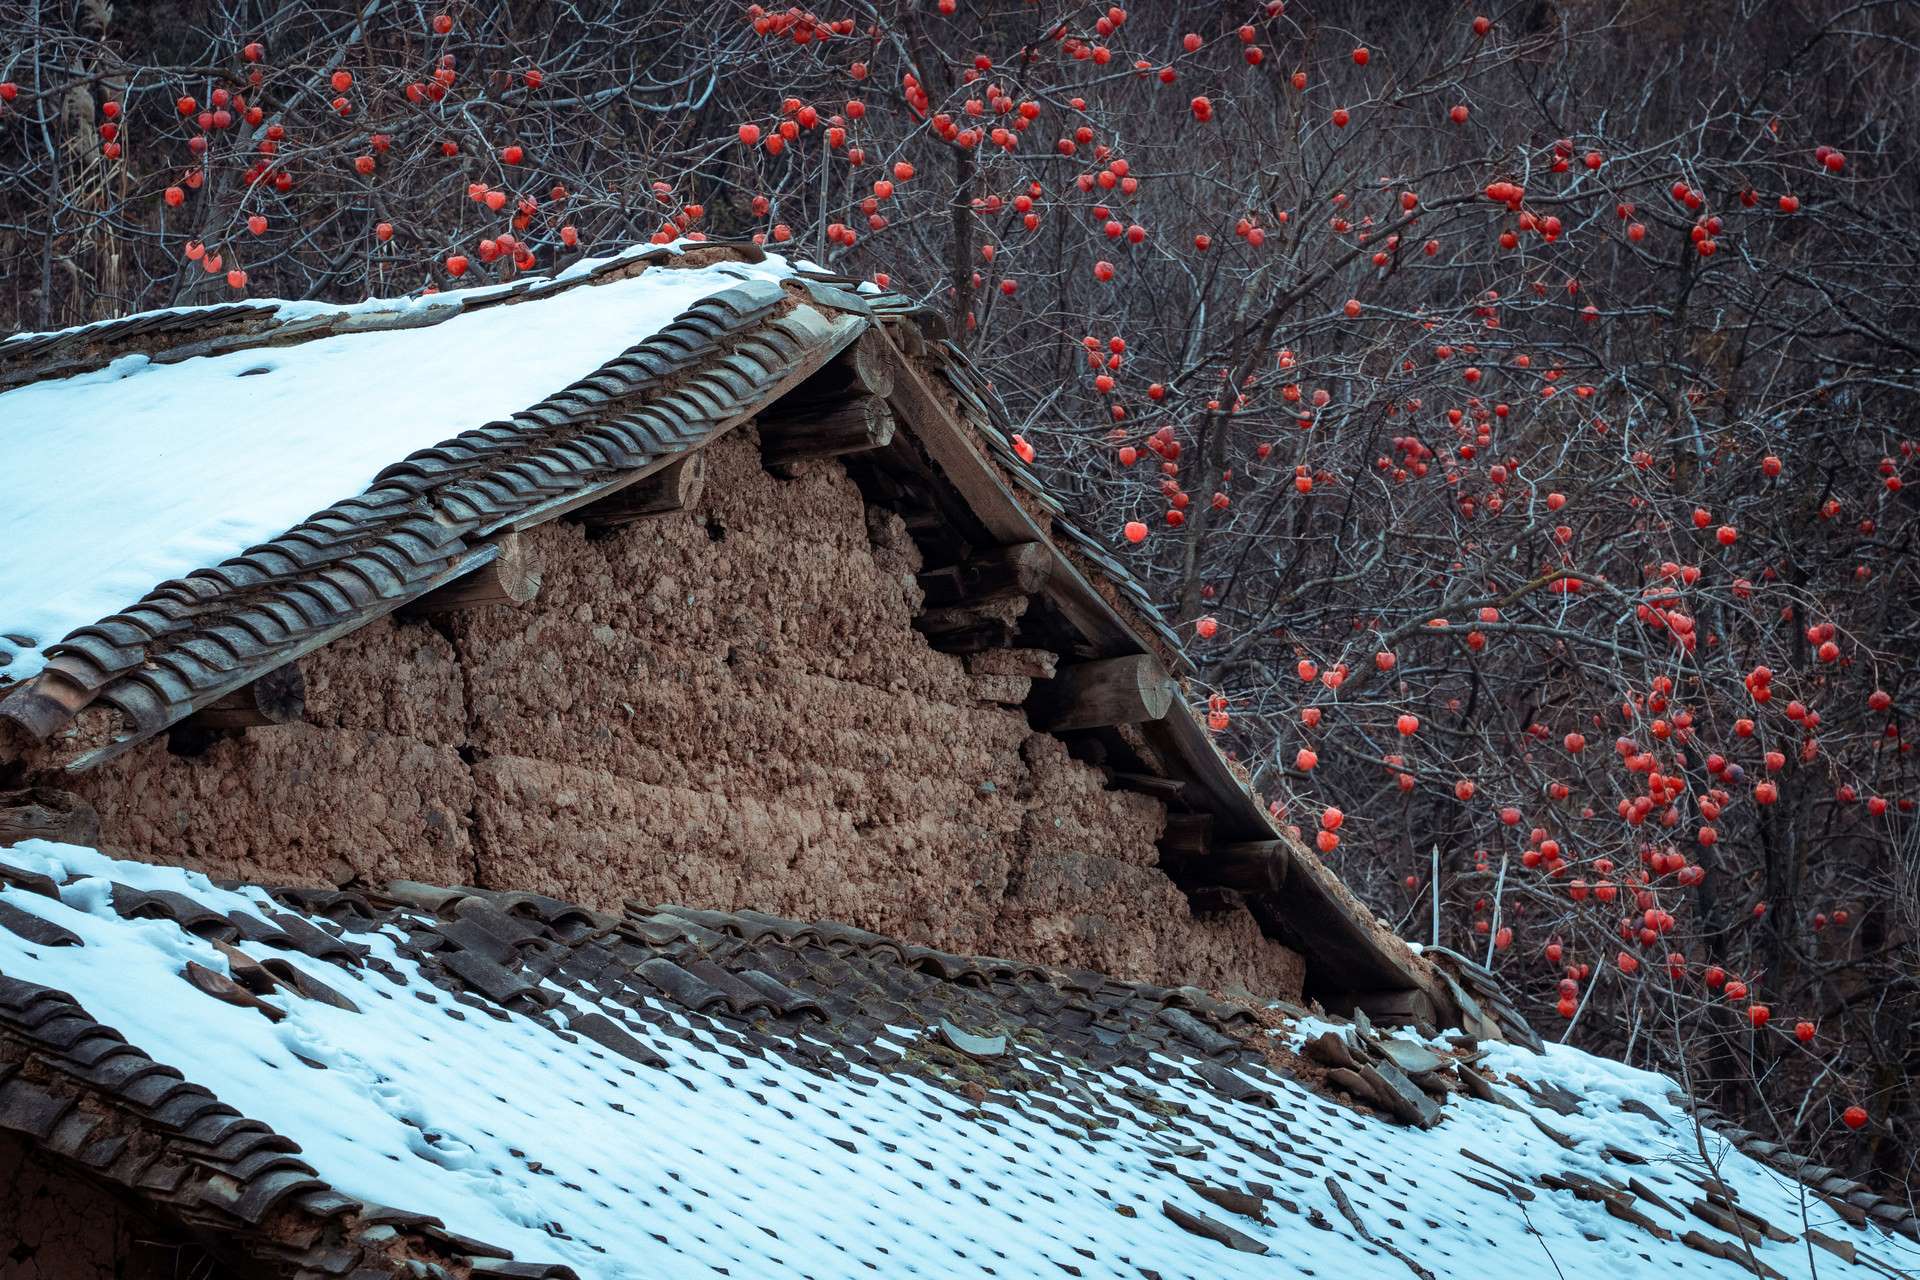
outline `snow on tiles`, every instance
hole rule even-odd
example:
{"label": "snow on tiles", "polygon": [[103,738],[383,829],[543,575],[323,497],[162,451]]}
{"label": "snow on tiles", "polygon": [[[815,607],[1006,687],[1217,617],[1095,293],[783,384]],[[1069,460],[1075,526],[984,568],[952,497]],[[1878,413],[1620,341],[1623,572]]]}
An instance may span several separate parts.
{"label": "snow on tiles", "polygon": [[[8,678],[22,681],[44,666],[43,647],[136,601],[159,583],[225,560],[362,490],[381,469],[412,452],[522,410],[663,328],[691,304],[747,279],[783,279],[786,260],[770,256],[762,264],[718,263],[696,268],[653,269],[602,286],[573,288],[416,327],[333,335],[293,344],[157,363],[144,354],[126,354],[100,369],[0,392],[0,505],[17,533],[0,563],[0,652]],[[347,307],[308,302],[274,303],[279,324],[338,314],[424,316],[501,291],[496,285],[413,298],[377,299]],[[554,281],[573,281],[607,260],[574,263]]]}
{"label": "snow on tiles", "polygon": [[[1801,1188],[1692,1126],[1672,1100],[1674,1082],[1570,1049],[1491,1046],[1481,1065],[1510,1089],[1511,1107],[1451,1096],[1435,1128],[1409,1129],[1343,1106],[1277,1071],[1254,1065],[1214,1084],[1170,1058],[1164,1075],[1127,1067],[1105,1074],[1064,1059],[1046,1043],[1011,1037],[1012,1065],[1050,1082],[1048,1091],[939,1089],[908,1073],[797,1061],[836,1044],[830,1025],[766,1020],[766,1052],[746,1052],[715,1018],[666,1002],[651,1023],[589,981],[543,982],[558,1004],[540,1015],[479,1008],[427,979],[402,918],[346,925],[347,940],[371,948],[367,965],[298,961],[359,1011],[273,992],[282,1020],[211,998],[180,978],[189,961],[226,974],[228,957],[170,920],[124,919],[113,908],[114,887],[180,893],[213,910],[269,916],[284,906],[257,888],[221,889],[189,870],[119,861],[88,849],[33,840],[0,853],[0,863],[54,880],[59,898],[5,886],[0,902],[71,931],[80,946],[42,946],[0,927],[0,973],[70,992],[90,1015],[299,1144],[319,1175],[344,1194],[436,1215],[454,1231],[598,1278],[689,1275],[948,1276],[963,1274],[1204,1277],[1255,1276],[1485,1276],[1489,1251],[1546,1276],[1746,1276],[1744,1263],[1680,1244],[1687,1231],[1736,1252],[1736,1239],[1688,1210],[1714,1178],[1748,1211],[1797,1238],[1752,1245],[1766,1265],[1785,1277],[1839,1274],[1844,1264],[1798,1238],[1810,1228],[1896,1267],[1920,1264],[1910,1243],[1848,1224]],[[1634,1177],[1664,1238],[1550,1183]],[[665,1064],[649,1067],[554,1029],[587,1010],[612,1019]],[[931,1031],[891,1019],[880,1045],[910,1055]],[[1118,1122],[1086,1123],[1072,1099],[1097,1097],[1124,1107]],[[1339,1024],[1303,1019],[1272,1033],[1292,1048]],[[1520,1080],[1571,1093],[1571,1114],[1542,1106]],[[1226,1243],[1180,1226],[1182,1218],[1231,1226]],[[1221,1187],[1251,1189],[1241,1213],[1221,1208]],[[242,942],[238,953],[267,959],[272,947]]]}

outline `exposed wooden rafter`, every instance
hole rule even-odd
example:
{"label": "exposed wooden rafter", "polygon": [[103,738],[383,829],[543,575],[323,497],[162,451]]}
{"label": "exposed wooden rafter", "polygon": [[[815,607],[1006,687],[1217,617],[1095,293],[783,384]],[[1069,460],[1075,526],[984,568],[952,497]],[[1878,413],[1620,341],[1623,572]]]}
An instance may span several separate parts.
{"label": "exposed wooden rafter", "polygon": [[593,530],[615,528],[688,510],[697,505],[704,488],[706,464],[704,451],[698,451],[682,456],[667,466],[644,477],[573,513],[572,517]]}
{"label": "exposed wooden rafter", "polygon": [[887,397],[892,393],[894,374],[887,345],[873,328],[868,328],[834,358],[808,377],[782,398],[781,409],[792,411],[838,404],[863,396]]}
{"label": "exposed wooden rafter", "polygon": [[[1170,857],[1166,868],[1183,887],[1213,903],[1241,890],[1263,931],[1307,955],[1309,987],[1328,992],[1436,990],[1436,979],[1388,930],[1376,926],[1367,910],[1310,851],[1284,840],[1263,806],[1220,753],[1198,718],[1179,702],[1177,688],[1145,637],[1048,537],[1041,518],[1016,495],[1001,469],[987,458],[974,429],[960,421],[917,358],[927,346],[911,324],[900,323],[888,330],[896,345],[892,399],[909,435],[989,538],[1004,545],[1037,541],[1047,544],[1055,562],[1039,595],[1075,633],[1056,647],[1095,660],[1062,667],[1057,678],[1027,701],[1035,726],[1057,732],[1108,727],[1139,736],[1143,753],[1155,760],[1162,776],[1137,784],[1126,769],[1113,774],[1116,785],[1167,795],[1176,784],[1181,803],[1206,809],[1213,821],[1209,853],[1199,857]],[[1106,661],[1130,662],[1131,680],[1101,673]],[[1099,687],[1082,697],[1082,684]]]}
{"label": "exposed wooden rafter", "polygon": [[886,401],[878,396],[858,395],[841,402],[791,408],[785,405],[759,420],[763,460],[770,467],[788,466],[813,460],[863,452],[883,447],[894,439],[895,418]]}
{"label": "exposed wooden rafter", "polygon": [[1159,844],[1163,860],[1205,859],[1211,854],[1214,822],[1211,813],[1179,813],[1169,812]]}
{"label": "exposed wooden rafter", "polygon": [[521,607],[531,602],[538,593],[541,577],[533,566],[518,533],[506,533],[494,541],[499,553],[479,568],[406,604],[400,611],[404,617],[424,617],[501,604]]}
{"label": "exposed wooden rafter", "polygon": [[956,564],[921,573],[917,580],[930,606],[939,607],[1036,594],[1044,587],[1053,567],[1053,555],[1042,543],[1027,542],[1006,546],[990,548]]}
{"label": "exposed wooden rafter", "polygon": [[201,730],[236,730],[300,722],[305,718],[305,682],[301,664],[296,660],[276,668],[248,684],[198,709],[182,723],[183,727]]}
{"label": "exposed wooden rafter", "polygon": [[1159,661],[1147,653],[1087,662],[1061,668],[1054,679],[1037,691],[1029,707],[1030,717],[1038,727],[1054,733],[1157,721],[1167,715],[1177,692],[1174,681]]}

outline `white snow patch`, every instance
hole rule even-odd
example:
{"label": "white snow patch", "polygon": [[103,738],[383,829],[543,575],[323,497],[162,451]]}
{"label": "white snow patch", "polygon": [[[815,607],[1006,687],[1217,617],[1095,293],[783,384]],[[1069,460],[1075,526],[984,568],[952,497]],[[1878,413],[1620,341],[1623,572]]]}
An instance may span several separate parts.
{"label": "white snow patch", "polygon": [[[379,471],[414,451],[524,409],[665,327],[690,305],[747,279],[783,279],[791,273],[785,260],[771,255],[762,264],[718,263],[695,269],[650,270],[628,279],[482,310],[425,327],[343,335],[163,364],[129,354],[99,370],[0,392],[0,520],[7,551],[0,559],[0,660],[0,677],[21,681],[44,667],[43,647],[142,598],[157,584],[218,563],[363,490]],[[402,314],[498,291],[499,285],[359,304],[279,303],[281,321],[345,312]],[[575,278],[605,259],[570,266],[559,279]]]}

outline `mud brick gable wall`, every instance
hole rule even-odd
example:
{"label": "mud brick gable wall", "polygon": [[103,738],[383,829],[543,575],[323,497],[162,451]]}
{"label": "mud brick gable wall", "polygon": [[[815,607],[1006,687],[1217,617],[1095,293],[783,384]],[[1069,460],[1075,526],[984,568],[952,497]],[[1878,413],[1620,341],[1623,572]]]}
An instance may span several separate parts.
{"label": "mud brick gable wall", "polygon": [[56,1166],[51,1158],[11,1134],[0,1136],[0,1280],[169,1280],[190,1275],[205,1280],[227,1280],[227,1272],[210,1270],[204,1253],[143,1208]]}
{"label": "mud brick gable wall", "polygon": [[867,507],[841,467],[820,462],[790,481],[767,473],[750,427],[709,446],[706,489],[697,509],[595,536],[563,520],[524,535],[544,581],[530,607],[478,609],[429,621],[379,621],[306,658],[308,724],[250,731],[187,757],[157,740],[91,772],[48,781],[81,793],[100,810],[103,844],[227,876],[318,884],[403,879],[532,890],[608,908],[630,899],[843,920],[945,949],[1094,968],[1141,980],[1297,993],[1300,958],[1262,935],[1244,910],[1199,918],[1155,864],[1164,808],[1141,794],[1114,790],[1020,713],[1024,678],[970,672],[963,659],[932,651],[913,628],[917,555],[894,515]]}

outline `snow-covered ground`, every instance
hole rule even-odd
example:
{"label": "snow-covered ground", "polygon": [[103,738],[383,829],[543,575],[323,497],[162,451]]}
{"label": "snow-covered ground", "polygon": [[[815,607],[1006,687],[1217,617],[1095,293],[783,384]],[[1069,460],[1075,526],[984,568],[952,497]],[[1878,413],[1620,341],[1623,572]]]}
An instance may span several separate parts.
{"label": "snow-covered ground", "polygon": [[[0,622],[0,676],[22,680],[44,666],[43,647],[136,601],[159,583],[223,561],[362,490],[380,470],[414,451],[526,408],[663,328],[690,305],[745,279],[786,277],[786,260],[771,256],[763,264],[719,263],[696,269],[650,270],[628,279],[474,311],[426,327],[337,335],[295,344],[157,364],[140,354],[124,355],[103,369],[0,392]],[[311,303],[279,303],[281,322],[344,311],[405,313],[499,291],[486,286],[422,298],[374,300],[350,307]],[[597,259],[570,267],[562,279],[583,274]]]}
{"label": "snow-covered ground", "polygon": [[[645,1068],[584,1041],[566,1042],[530,1015],[449,1017],[457,1007],[394,948],[398,931],[353,933],[405,979],[296,957],[297,964],[359,1005],[357,1014],[307,999],[268,997],[288,1014],[280,1023],[202,995],[178,976],[187,960],[226,973],[219,951],[168,922],[123,920],[110,908],[111,883],[182,892],[218,911],[269,907],[260,890],[225,891],[184,870],[116,861],[90,850],[31,841],[0,858],[59,881],[61,900],[5,888],[0,899],[79,934],[83,947],[37,947],[0,927],[0,972],[71,992],[92,1015],[245,1113],[296,1140],[322,1176],[346,1193],[440,1217],[453,1230],[512,1249],[524,1261],[563,1261],[588,1277],[775,1276],[1066,1275],[1114,1277],[1411,1276],[1411,1269],[1364,1239],[1328,1187],[1331,1179],[1372,1236],[1406,1252],[1437,1277],[1744,1277],[1743,1266],[1667,1241],[1534,1179],[1542,1173],[1638,1179],[1681,1212],[1640,1206],[1673,1232],[1732,1238],[1686,1212],[1707,1169],[1668,1080],[1556,1045],[1544,1054],[1497,1046],[1486,1066],[1571,1089],[1582,1101],[1575,1116],[1454,1099],[1435,1129],[1408,1129],[1348,1110],[1270,1071],[1253,1078],[1278,1106],[1233,1102],[1188,1073],[1169,1081],[1050,1064],[1045,1074],[1111,1101],[1122,1083],[1139,1089],[1131,1121],[1092,1130],[1007,1091],[975,1103],[906,1075],[807,1071],[772,1057],[728,1057],[704,1016],[675,1013],[692,1038],[666,1036],[591,991],[565,997],[614,1019],[669,1063]],[[1737,1190],[1740,1203],[1796,1236],[1808,1224],[1901,1268],[1920,1264],[1912,1245],[1874,1230],[1854,1230],[1793,1183],[1708,1136],[1713,1174]],[[1789,1277],[1870,1274],[1802,1242],[1755,1246],[1766,1265]],[[1269,1250],[1238,1253],[1180,1228],[1162,1210],[1163,1202],[1228,1223]],[[1266,1223],[1225,1211],[1184,1180],[1270,1189]],[[1481,1186],[1504,1176],[1533,1190],[1529,1202]],[[927,1034],[925,1027],[894,1027],[895,1048]],[[1634,1166],[1604,1154],[1610,1144],[1646,1158]],[[1575,1140],[1563,1150],[1533,1117]],[[1631,1099],[1659,1118],[1621,1109]]]}

